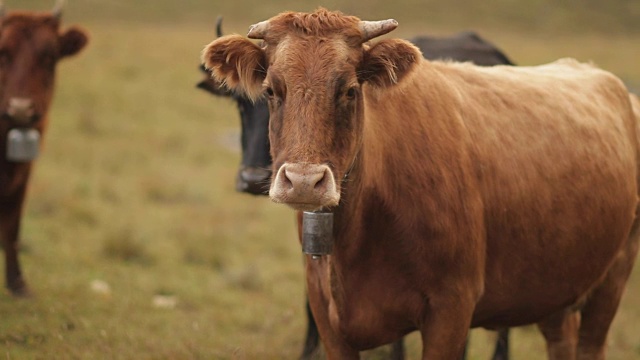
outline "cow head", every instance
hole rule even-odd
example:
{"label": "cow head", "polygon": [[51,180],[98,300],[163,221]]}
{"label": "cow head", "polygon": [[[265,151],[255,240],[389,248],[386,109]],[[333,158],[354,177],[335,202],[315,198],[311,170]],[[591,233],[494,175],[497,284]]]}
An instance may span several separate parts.
{"label": "cow head", "polygon": [[271,164],[270,147],[268,139],[269,112],[266,100],[262,98],[254,101],[241,94],[237,94],[228,90],[225,86],[211,77],[211,73],[202,67],[201,69],[205,74],[205,78],[197,84],[197,87],[215,95],[232,99],[237,105],[241,121],[241,165],[236,178],[236,190],[256,195],[267,195],[271,176]]}
{"label": "cow head", "polygon": [[252,98],[259,98],[265,92],[269,104],[270,118],[269,132],[274,173],[269,194],[273,201],[287,204],[297,210],[312,210],[339,205],[342,181],[353,165],[361,145],[364,122],[364,91],[376,91],[393,85],[411,71],[421,58],[419,50],[404,40],[383,40],[370,47],[364,44],[369,40],[392,31],[397,25],[395,20],[370,22],[336,12],[320,9],[311,14],[288,12],[252,26],[247,37],[264,40],[265,48],[237,35],[226,36],[212,42],[203,50],[203,62],[218,80],[222,81],[230,88],[243,93]]}
{"label": "cow head", "polygon": [[58,1],[52,12],[39,14],[15,11],[6,13],[0,10],[0,122],[6,123],[2,127],[32,127],[42,129],[43,125],[41,121],[48,109],[52,97],[56,64],[62,58],[73,55],[80,51],[87,42],[87,34],[76,28],[72,28],[62,33],[59,30],[62,11],[62,1]]}
{"label": "cow head", "polygon": [[[241,165],[236,178],[236,190],[256,195],[267,195],[271,174],[271,164],[270,149],[268,139],[268,130],[269,116],[267,104],[265,99],[254,101],[241,94],[231,91],[220,81],[213,78],[208,70],[202,65],[200,69],[206,76],[195,86],[216,96],[233,99],[237,106],[241,120],[241,150],[242,154]],[[218,38],[222,36],[222,17],[218,17],[216,24],[216,32]]]}

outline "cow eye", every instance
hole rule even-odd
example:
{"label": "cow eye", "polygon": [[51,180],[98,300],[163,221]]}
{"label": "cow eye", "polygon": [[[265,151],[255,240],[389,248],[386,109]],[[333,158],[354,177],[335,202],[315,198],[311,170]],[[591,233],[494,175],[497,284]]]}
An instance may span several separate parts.
{"label": "cow eye", "polygon": [[271,87],[267,87],[266,92],[269,97],[273,97],[274,96],[274,92],[272,88]]}
{"label": "cow eye", "polygon": [[351,100],[352,99],[354,99],[356,95],[356,88],[354,87],[350,88],[349,88],[346,93],[346,97]]}

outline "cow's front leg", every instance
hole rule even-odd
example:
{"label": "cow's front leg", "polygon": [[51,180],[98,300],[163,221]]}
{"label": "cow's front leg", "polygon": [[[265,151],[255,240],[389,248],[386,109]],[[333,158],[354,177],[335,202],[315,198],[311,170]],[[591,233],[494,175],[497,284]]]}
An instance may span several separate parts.
{"label": "cow's front leg", "polygon": [[328,261],[327,257],[315,260],[310,260],[310,256],[307,256],[306,272],[309,304],[315,320],[319,334],[325,349],[326,356],[328,360],[340,360],[359,359],[359,351],[348,345],[343,337],[342,337],[334,331],[330,323],[330,300]]}
{"label": "cow's front leg", "polygon": [[576,358],[576,353],[578,341],[578,335],[580,319],[578,313],[567,309],[547,317],[538,323],[539,328],[546,341],[548,358],[551,360],[572,360]]}
{"label": "cow's front leg", "polygon": [[456,296],[442,297],[440,296],[436,299],[430,298],[428,308],[426,312],[423,324],[420,328],[423,344],[423,360],[439,360],[462,359],[464,355],[466,342],[473,312],[474,310],[475,302],[470,299],[462,301],[460,296]]}
{"label": "cow's front leg", "polygon": [[20,220],[25,191],[26,186],[23,186],[18,192],[5,197],[0,197],[0,238],[5,254],[5,271],[6,285],[13,295],[20,296],[24,296],[29,294],[27,286],[22,276],[18,256],[18,247]]}

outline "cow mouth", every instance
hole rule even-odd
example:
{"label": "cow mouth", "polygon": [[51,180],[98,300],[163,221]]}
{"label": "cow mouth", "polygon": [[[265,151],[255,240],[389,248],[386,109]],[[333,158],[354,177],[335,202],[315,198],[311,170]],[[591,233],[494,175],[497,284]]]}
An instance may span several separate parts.
{"label": "cow mouth", "polygon": [[294,210],[299,211],[315,211],[331,209],[339,204],[340,196],[324,196],[319,199],[308,199],[311,201],[304,201],[296,200],[285,197],[277,196],[273,196],[270,193],[270,198],[272,202],[279,204],[287,205]]}
{"label": "cow mouth", "polygon": [[35,127],[40,119],[41,118],[39,114],[34,114],[27,117],[21,118],[17,118],[12,116],[6,112],[4,112],[1,117],[1,120],[6,121],[10,124],[11,127],[16,128],[24,128]]}
{"label": "cow mouth", "polygon": [[236,179],[236,191],[243,192],[255,195],[268,195],[271,180],[271,170],[265,168],[249,166],[242,166],[238,172]]}
{"label": "cow mouth", "polygon": [[320,204],[316,204],[297,202],[285,202],[277,200],[272,198],[273,202],[287,205],[293,209],[297,211],[311,211],[309,212],[317,211],[326,207],[326,206]]}

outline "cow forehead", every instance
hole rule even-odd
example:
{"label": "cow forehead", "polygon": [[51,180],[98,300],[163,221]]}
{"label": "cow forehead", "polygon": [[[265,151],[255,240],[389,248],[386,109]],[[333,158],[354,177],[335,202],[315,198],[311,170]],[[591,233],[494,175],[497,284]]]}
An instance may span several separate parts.
{"label": "cow forehead", "polygon": [[30,40],[34,39],[43,41],[56,39],[58,35],[58,21],[49,15],[32,15],[18,13],[6,17],[2,22],[1,37],[3,43],[10,42],[19,42],[25,40]]}
{"label": "cow forehead", "polygon": [[8,14],[2,20],[2,28],[18,27],[23,28],[33,28],[43,26],[47,26],[56,30],[60,22],[50,14],[44,13],[39,14],[37,13],[16,11]]}
{"label": "cow forehead", "polygon": [[285,12],[274,17],[269,20],[269,30],[265,39],[268,42],[278,42],[288,34],[295,34],[311,36],[325,36],[338,34],[352,42],[360,42],[362,34],[358,26],[360,19],[353,16],[347,16],[339,12],[334,12],[321,8],[312,13],[307,13]]}
{"label": "cow forehead", "polygon": [[310,80],[313,78],[317,79],[327,76],[333,76],[337,73],[347,73],[355,70],[362,54],[362,49],[353,48],[343,39],[339,36],[324,37],[305,37],[291,35],[283,37],[269,57],[270,67],[277,69],[277,73],[287,77],[302,77]]}

